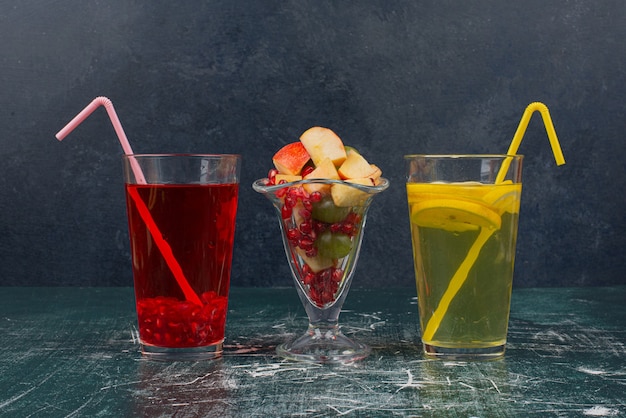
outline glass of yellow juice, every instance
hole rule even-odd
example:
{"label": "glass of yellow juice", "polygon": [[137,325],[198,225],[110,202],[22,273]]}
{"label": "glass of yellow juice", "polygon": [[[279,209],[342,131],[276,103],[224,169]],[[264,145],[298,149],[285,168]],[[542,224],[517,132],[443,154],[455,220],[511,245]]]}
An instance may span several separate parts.
{"label": "glass of yellow juice", "polygon": [[504,355],[508,325],[521,192],[522,155],[406,155],[406,183],[423,350],[428,357],[460,360],[493,359]]}

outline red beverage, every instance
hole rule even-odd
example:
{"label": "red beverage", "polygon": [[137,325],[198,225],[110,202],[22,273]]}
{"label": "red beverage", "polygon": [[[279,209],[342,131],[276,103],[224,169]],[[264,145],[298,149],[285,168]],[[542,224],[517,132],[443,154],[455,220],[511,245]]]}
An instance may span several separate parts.
{"label": "red beverage", "polygon": [[[143,344],[172,348],[199,347],[217,344],[223,340],[229,287],[238,193],[238,184],[126,184],[127,203],[134,281],[140,338]],[[202,306],[187,300],[156,242],[143,219],[135,202],[138,197],[143,202],[173,254],[190,286],[201,299]]]}

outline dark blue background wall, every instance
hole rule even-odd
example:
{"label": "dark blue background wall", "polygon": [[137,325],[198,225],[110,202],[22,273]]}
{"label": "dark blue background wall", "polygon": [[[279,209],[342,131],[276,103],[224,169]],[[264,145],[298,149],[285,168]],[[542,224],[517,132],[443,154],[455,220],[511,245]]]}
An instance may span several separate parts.
{"label": "dark blue background wall", "polygon": [[549,106],[568,164],[556,168],[539,115],[534,116],[520,150],[526,157],[516,275],[516,286],[595,285],[626,283],[625,147],[626,117],[626,4],[622,0],[595,2],[585,0],[465,1],[303,1],[255,1],[227,0],[180,2],[158,0],[58,1],[24,0],[1,7],[0,22],[0,284],[131,285],[131,275],[119,146],[104,109],[94,114],[64,142],[58,144],[53,135],[98,94],[111,97],[136,152],[223,152],[243,154],[244,161],[232,284],[239,286],[291,285],[272,207],[249,187],[253,180],[266,175],[274,151],[314,124],[330,127],[381,167],[393,186],[374,202],[354,286],[413,286],[413,276],[402,155],[408,153],[505,153],[523,111],[530,102],[541,101]]}

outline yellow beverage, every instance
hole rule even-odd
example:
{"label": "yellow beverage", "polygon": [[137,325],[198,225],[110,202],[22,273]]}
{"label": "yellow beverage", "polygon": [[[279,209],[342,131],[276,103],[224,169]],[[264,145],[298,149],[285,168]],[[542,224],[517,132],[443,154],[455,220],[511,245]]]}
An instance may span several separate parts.
{"label": "yellow beverage", "polygon": [[422,339],[427,353],[430,347],[436,347],[435,353],[449,349],[454,352],[480,353],[484,349],[487,354],[491,348],[504,350],[508,323],[521,190],[521,184],[507,181],[499,184],[484,184],[476,182],[446,183],[407,183],[407,190]]}

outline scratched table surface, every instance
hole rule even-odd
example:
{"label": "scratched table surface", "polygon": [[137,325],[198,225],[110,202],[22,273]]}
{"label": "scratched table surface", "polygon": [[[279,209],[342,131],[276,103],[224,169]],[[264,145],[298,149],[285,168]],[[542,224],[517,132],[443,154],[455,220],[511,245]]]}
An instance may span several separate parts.
{"label": "scratched table surface", "polygon": [[0,416],[144,416],[303,417],[342,416],[387,417],[626,416],[626,287],[549,289],[514,289],[507,352],[504,359],[490,362],[446,362],[422,357],[414,289],[365,290],[352,288],[340,319],[344,332],[373,347],[371,357],[351,365],[328,366],[285,361],[274,355],[276,345],[303,332],[307,322],[294,289],[238,288],[231,291],[224,356],[220,361],[155,363],[141,358],[138,347],[132,288],[6,288],[0,290]]}

